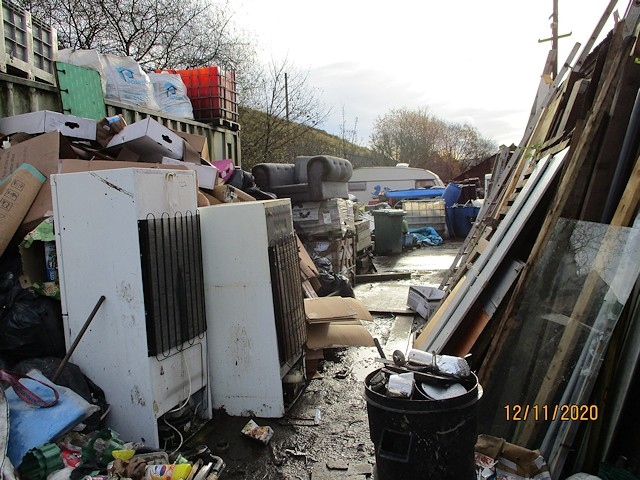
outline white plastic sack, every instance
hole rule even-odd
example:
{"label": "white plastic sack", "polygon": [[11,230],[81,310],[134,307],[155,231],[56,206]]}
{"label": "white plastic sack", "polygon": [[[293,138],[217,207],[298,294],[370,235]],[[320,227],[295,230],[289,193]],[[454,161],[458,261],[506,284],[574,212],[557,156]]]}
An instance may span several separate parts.
{"label": "white plastic sack", "polygon": [[148,75],[152,83],[154,90],[155,98],[162,112],[171,115],[182,118],[190,119],[194,119],[192,105],[187,93],[187,88],[179,74],[161,73],[149,73]]}
{"label": "white plastic sack", "polygon": [[140,106],[154,110],[161,110],[156,101],[152,83],[148,76],[134,59],[130,57],[121,57],[108,54],[100,56],[106,78],[106,87],[105,98],[114,100],[131,105]]}
{"label": "white plastic sack", "polygon": [[68,48],[57,52],[56,60],[62,62],[77,66],[88,68],[99,72],[101,79],[103,97],[106,92],[106,76],[104,71],[103,64],[100,58],[101,54],[96,50],[76,50]]}

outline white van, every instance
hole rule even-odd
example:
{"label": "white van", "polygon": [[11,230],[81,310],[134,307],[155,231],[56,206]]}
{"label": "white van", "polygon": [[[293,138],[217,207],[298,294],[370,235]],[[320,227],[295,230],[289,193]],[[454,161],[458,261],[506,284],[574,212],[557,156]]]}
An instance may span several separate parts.
{"label": "white van", "polygon": [[425,169],[409,167],[407,163],[400,163],[393,167],[364,167],[354,169],[352,176],[349,182],[349,193],[355,196],[358,202],[363,204],[378,203],[380,194],[386,190],[405,190],[419,188],[444,187],[444,184],[437,174]]}

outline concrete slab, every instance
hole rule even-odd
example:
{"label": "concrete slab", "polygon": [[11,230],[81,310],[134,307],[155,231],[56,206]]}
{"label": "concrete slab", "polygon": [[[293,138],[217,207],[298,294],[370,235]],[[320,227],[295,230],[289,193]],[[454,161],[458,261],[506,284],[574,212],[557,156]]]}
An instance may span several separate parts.
{"label": "concrete slab", "polygon": [[356,298],[364,304],[370,312],[406,314],[413,313],[406,305],[409,287],[408,285],[395,282],[379,282],[377,283],[366,283],[355,286],[354,291]]}

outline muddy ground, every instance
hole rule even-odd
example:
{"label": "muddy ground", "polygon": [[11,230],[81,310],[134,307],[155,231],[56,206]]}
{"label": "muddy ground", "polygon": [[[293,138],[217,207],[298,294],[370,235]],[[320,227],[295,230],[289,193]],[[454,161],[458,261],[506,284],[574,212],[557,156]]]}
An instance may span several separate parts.
{"label": "muddy ground", "polygon": [[[185,449],[200,444],[209,446],[212,452],[222,458],[227,466],[220,479],[244,479],[248,480],[279,479],[321,480],[326,479],[374,479],[375,463],[374,446],[370,439],[367,409],[364,397],[364,379],[367,374],[381,366],[375,359],[380,356],[376,348],[352,347],[324,351],[325,358],[320,367],[322,378],[311,380],[296,402],[283,419],[270,419],[252,418],[257,424],[272,426],[275,435],[266,446],[241,434],[241,429],[251,417],[231,417],[217,411],[213,419],[188,440]],[[450,266],[461,244],[457,242],[447,242],[439,247],[426,247],[387,257],[373,257],[377,272],[410,272],[410,278],[381,282],[357,284],[355,289],[356,297],[365,303],[382,298],[387,292],[397,305],[387,310],[403,309],[409,285],[438,286],[446,271]],[[419,328],[424,322],[418,317],[387,312],[373,312],[374,321],[367,325],[374,338],[378,338],[387,357],[400,345],[409,340],[409,330]],[[314,422],[319,411],[319,423]]]}

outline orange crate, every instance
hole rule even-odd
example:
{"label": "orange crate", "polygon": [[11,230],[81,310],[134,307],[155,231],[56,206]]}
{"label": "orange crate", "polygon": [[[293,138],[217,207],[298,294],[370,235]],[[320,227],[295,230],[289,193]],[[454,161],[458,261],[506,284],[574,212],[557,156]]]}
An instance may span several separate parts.
{"label": "orange crate", "polygon": [[238,112],[235,73],[234,71],[226,71],[216,66],[179,70],[169,70],[169,72],[180,74],[187,88],[187,94],[192,104],[195,120],[206,121],[219,118],[237,122],[238,118]]}

